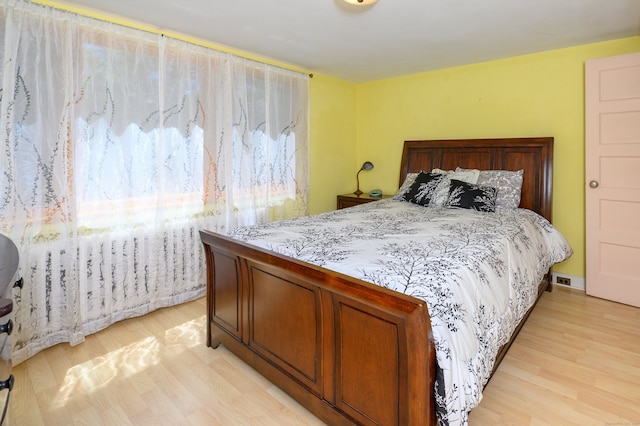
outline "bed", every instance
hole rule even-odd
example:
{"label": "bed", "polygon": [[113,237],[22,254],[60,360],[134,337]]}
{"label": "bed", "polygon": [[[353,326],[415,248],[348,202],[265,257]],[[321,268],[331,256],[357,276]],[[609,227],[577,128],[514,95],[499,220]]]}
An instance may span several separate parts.
{"label": "bed", "polygon": [[[444,405],[434,390],[443,387],[441,369],[436,360],[436,344],[432,322],[427,304],[423,299],[372,283],[367,278],[366,267],[360,267],[360,277],[326,265],[322,259],[313,262],[297,259],[266,243],[262,247],[251,239],[252,230],[244,230],[243,239],[202,230],[201,235],[207,262],[207,345],[214,348],[222,344],[329,425],[414,425],[437,424],[436,411]],[[534,212],[551,222],[551,206],[553,138],[531,138],[405,141],[400,168],[400,186],[409,174],[436,169],[522,170],[522,187],[519,207]],[[542,293],[550,288],[549,265],[545,265],[541,278],[534,283],[531,306],[519,313],[510,336],[490,358],[489,374],[495,370]],[[376,218],[395,200],[386,200],[346,209]],[[456,414],[456,422],[465,423],[467,412]],[[344,220],[343,213],[327,213],[336,221]],[[570,248],[564,247],[564,256],[570,256]],[[350,243],[344,232],[345,248]]]}

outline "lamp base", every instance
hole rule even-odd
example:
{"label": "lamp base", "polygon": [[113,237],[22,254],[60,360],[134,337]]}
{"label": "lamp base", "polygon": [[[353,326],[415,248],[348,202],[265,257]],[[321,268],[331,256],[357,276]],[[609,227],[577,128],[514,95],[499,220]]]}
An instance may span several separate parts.
{"label": "lamp base", "polygon": [[362,191],[358,189],[355,192],[354,190],[354,194],[359,197],[359,196],[363,194],[363,191]]}

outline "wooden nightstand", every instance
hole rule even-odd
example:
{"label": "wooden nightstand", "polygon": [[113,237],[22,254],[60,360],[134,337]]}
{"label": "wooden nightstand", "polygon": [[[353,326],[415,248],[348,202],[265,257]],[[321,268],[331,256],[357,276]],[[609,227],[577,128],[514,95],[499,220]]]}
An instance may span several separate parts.
{"label": "wooden nightstand", "polygon": [[379,197],[372,197],[367,194],[363,194],[359,196],[353,194],[345,194],[337,196],[337,208],[341,209],[358,205],[371,202],[380,200],[392,197],[394,195],[383,195]]}

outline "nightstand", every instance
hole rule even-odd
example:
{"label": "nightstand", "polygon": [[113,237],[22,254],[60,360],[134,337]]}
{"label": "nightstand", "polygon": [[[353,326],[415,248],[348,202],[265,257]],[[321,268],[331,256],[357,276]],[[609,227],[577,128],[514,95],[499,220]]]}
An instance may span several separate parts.
{"label": "nightstand", "polygon": [[345,194],[337,196],[337,208],[340,209],[346,208],[362,204],[380,200],[392,197],[394,195],[383,195],[379,197],[372,197],[367,194],[363,194],[359,196],[353,194]]}

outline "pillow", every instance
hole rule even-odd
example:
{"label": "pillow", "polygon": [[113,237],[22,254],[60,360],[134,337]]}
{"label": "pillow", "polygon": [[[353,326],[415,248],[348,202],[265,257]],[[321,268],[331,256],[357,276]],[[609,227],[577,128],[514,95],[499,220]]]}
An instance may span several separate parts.
{"label": "pillow", "polygon": [[495,208],[497,189],[492,187],[485,187],[469,183],[454,179],[450,181],[450,189],[448,198],[444,206],[450,208],[457,208],[470,209],[485,212],[494,212]]}
{"label": "pillow", "polygon": [[440,182],[443,178],[443,175],[430,173],[421,172],[416,176],[415,180],[403,198],[406,201],[425,206],[429,205],[435,190]]}
{"label": "pillow", "polygon": [[437,188],[435,193],[432,198],[431,206],[444,206],[449,196],[449,189],[451,180],[453,179],[474,184],[477,183],[479,175],[479,171],[474,169],[458,171],[447,171],[439,169],[433,169],[431,173],[443,174],[443,178]]}
{"label": "pillow", "polygon": [[419,173],[408,173],[405,178],[404,182],[403,183],[393,198],[395,200],[405,200],[404,196],[408,191],[411,186],[414,182]]}
{"label": "pillow", "polygon": [[[480,171],[478,179],[476,183],[482,186],[489,186],[497,189],[496,210],[507,209],[518,209],[521,198],[521,191],[523,180],[523,169],[517,171],[497,170],[490,170]],[[455,171],[469,170],[459,168]]]}

